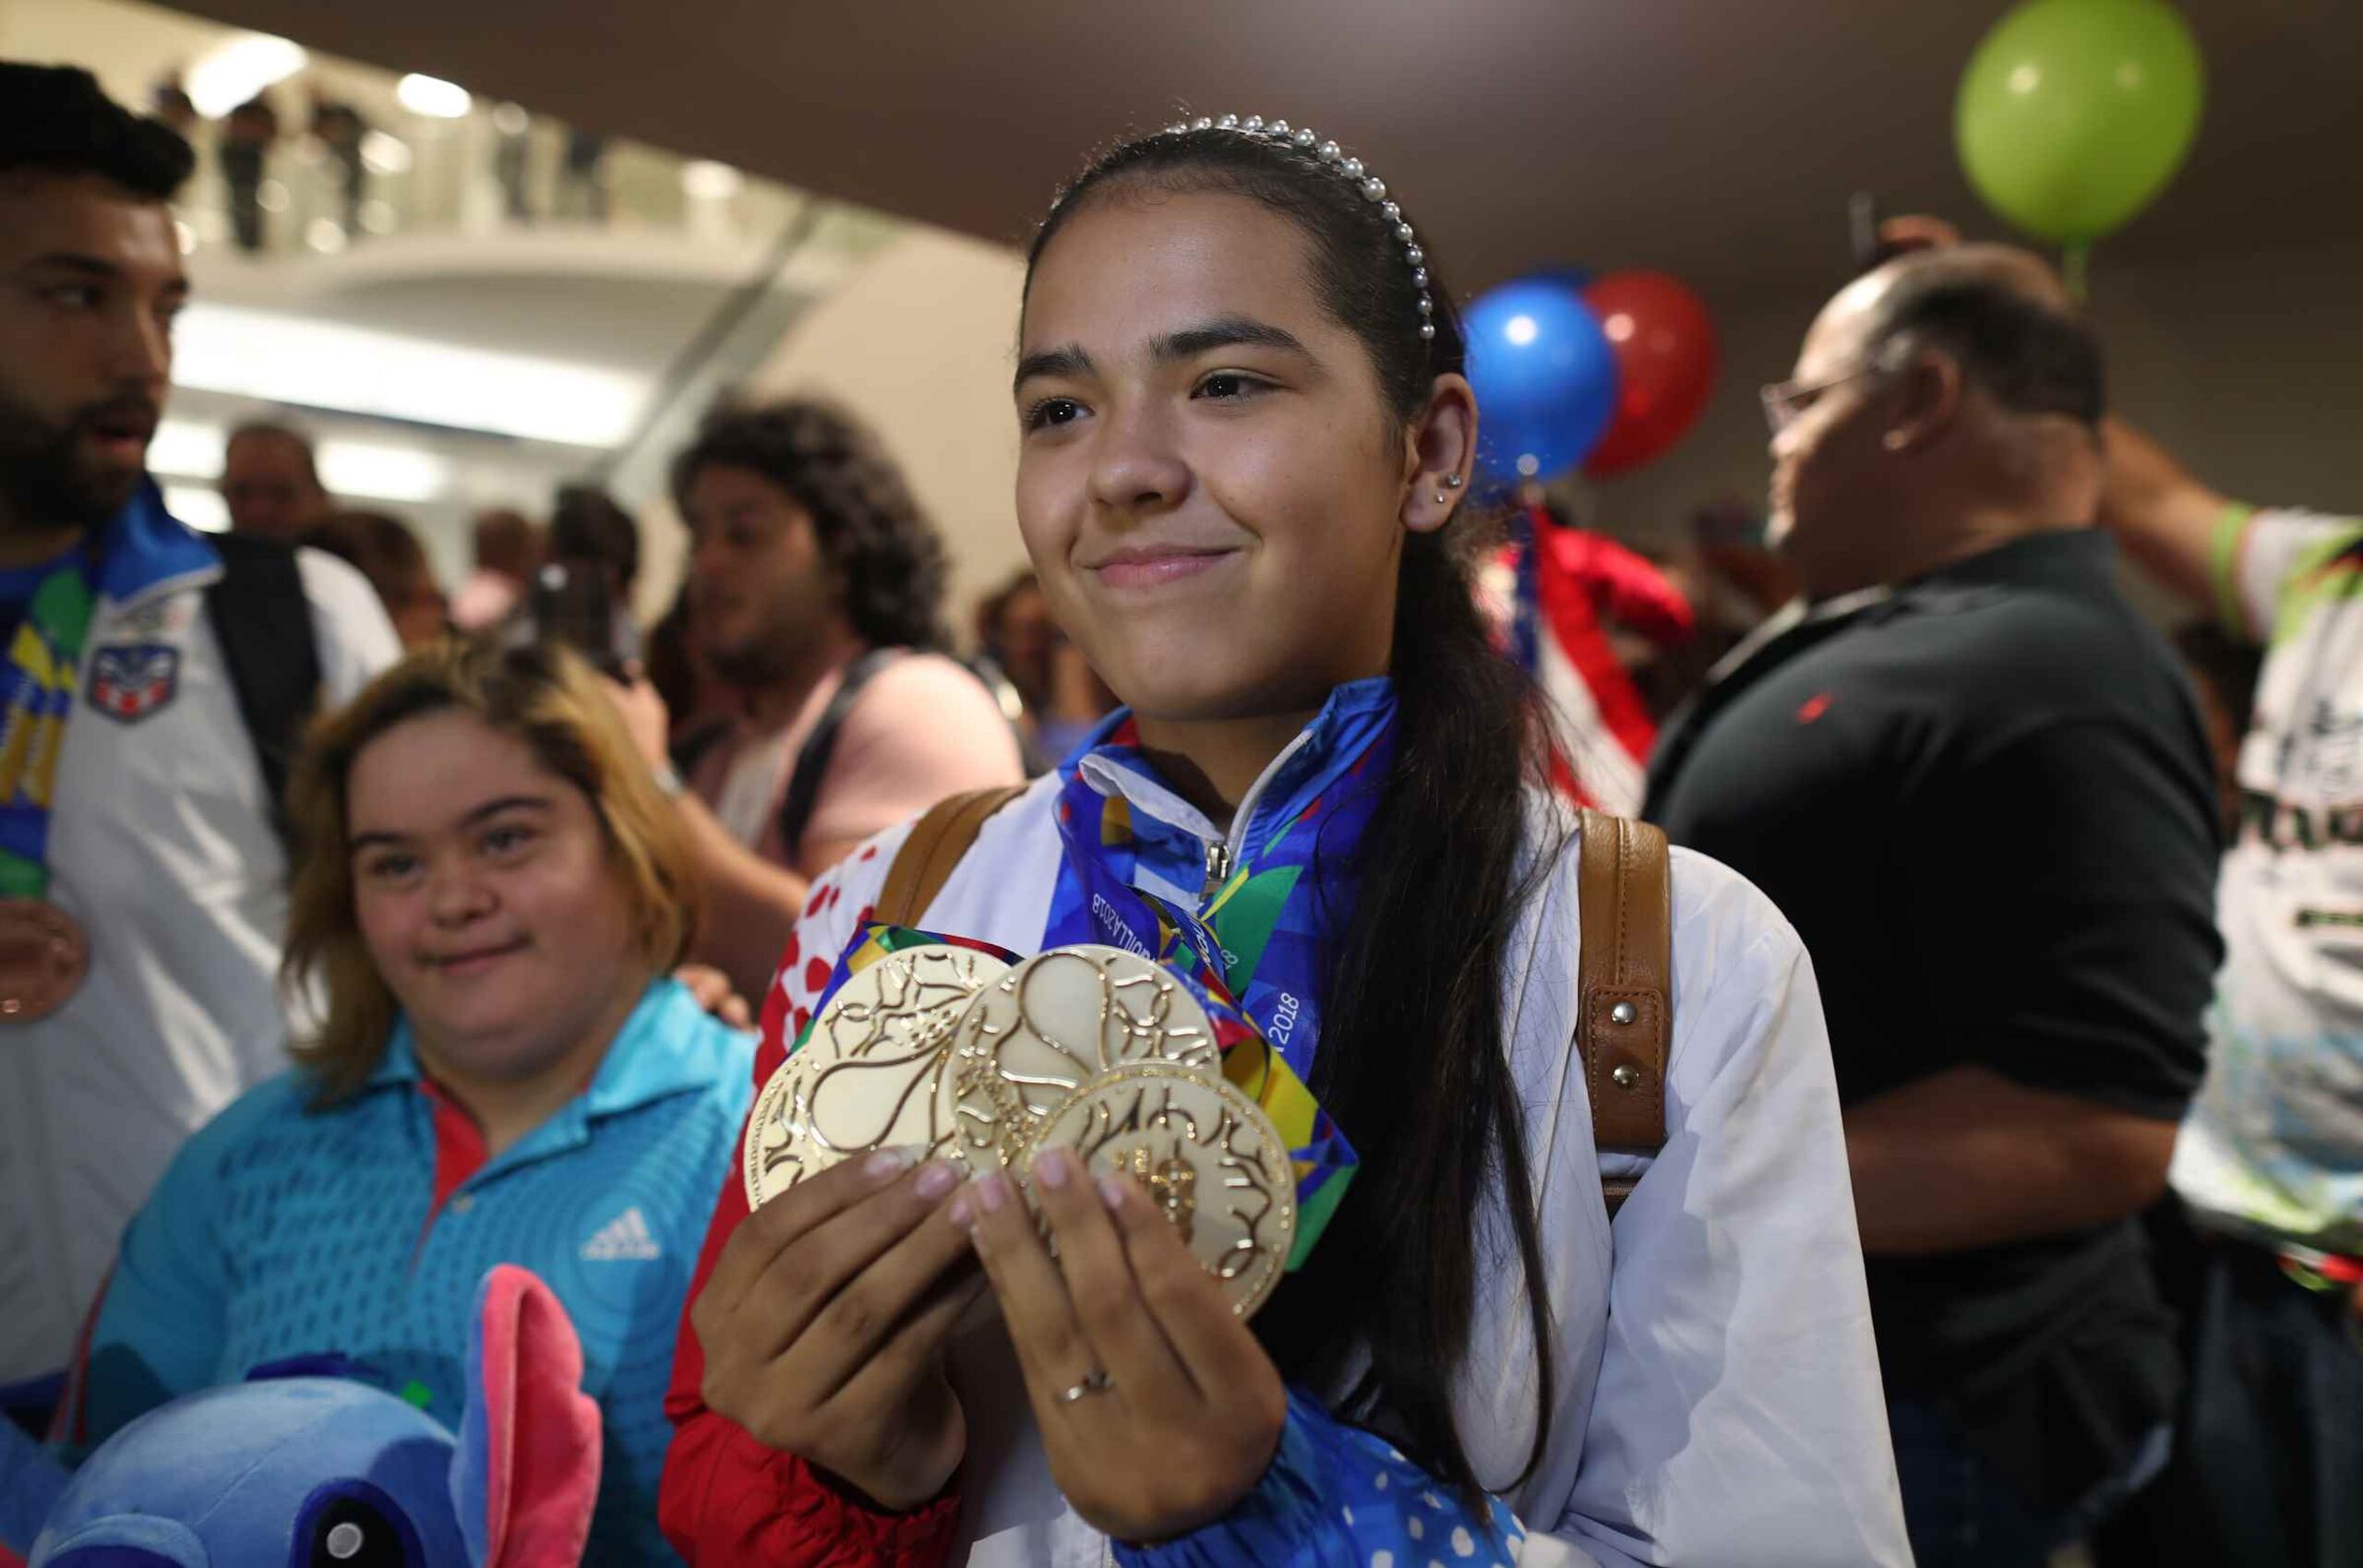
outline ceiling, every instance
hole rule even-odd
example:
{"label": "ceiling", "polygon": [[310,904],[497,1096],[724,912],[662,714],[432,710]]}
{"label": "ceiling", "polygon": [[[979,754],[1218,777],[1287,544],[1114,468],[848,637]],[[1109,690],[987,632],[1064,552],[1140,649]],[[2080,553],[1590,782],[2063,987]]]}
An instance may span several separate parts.
{"label": "ceiling", "polygon": [[[1175,108],[1284,116],[1343,139],[1393,186],[1464,291],[1552,259],[1669,268],[1726,304],[1817,287],[1844,263],[1848,193],[1867,188],[1890,210],[1941,209],[1991,229],[1959,174],[1949,142],[1952,91],[1973,46],[2003,6],[1982,0],[1201,0],[1174,6],[1108,0],[873,0],[833,6],[760,0],[502,0],[496,28],[477,0],[195,0],[204,13],[395,69],[423,71],[571,120],[992,239],[1022,239],[1057,182],[1095,141],[1166,120]],[[2211,73],[2205,123],[2189,165],[2156,206],[2102,250],[2101,264],[2363,234],[2362,6],[2348,0],[2189,0]]]}

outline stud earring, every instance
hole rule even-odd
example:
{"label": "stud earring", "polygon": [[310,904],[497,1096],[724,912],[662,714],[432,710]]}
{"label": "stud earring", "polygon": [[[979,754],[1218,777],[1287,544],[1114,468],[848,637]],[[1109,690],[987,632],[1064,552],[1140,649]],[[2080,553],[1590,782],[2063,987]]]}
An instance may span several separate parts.
{"label": "stud earring", "polygon": [[1459,473],[1456,473],[1448,474],[1442,480],[1447,489],[1457,490],[1463,486],[1464,479]]}
{"label": "stud earring", "polygon": [[1446,494],[1440,490],[1435,493],[1434,497],[1436,504],[1443,505],[1447,503]]}

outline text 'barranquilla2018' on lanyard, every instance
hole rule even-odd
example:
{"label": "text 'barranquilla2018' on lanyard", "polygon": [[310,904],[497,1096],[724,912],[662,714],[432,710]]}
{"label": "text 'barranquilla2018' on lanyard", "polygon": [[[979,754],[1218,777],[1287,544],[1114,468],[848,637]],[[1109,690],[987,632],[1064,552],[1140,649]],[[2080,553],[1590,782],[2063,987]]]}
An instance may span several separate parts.
{"label": "text 'barranquilla2018' on lanyard", "polygon": [[46,1018],[73,996],[88,972],[88,940],[75,918],[49,901],[48,832],[58,762],[77,689],[81,651],[96,604],[92,552],[85,547],[58,564],[39,583],[0,671],[0,1024]]}

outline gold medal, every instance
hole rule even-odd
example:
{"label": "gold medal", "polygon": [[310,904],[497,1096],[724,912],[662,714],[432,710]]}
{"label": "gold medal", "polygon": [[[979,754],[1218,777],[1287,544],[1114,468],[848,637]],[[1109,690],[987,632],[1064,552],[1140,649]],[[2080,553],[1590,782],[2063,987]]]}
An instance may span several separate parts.
{"label": "gold medal", "polygon": [[1161,1062],[1211,1080],[1220,1078],[1221,1056],[1211,1021],[1199,1002],[1175,975],[1146,958],[1112,947],[1085,944],[1057,949],[1029,959],[974,998],[955,1030],[952,1060],[941,1078],[942,1121],[953,1131],[960,1157],[977,1169],[1023,1167],[1023,1155],[1040,1128],[1083,1085],[1111,1069],[1134,1062]]}
{"label": "gold medal", "polygon": [[1281,1277],[1293,1243],[1296,1216],[1294,1168],[1286,1144],[1263,1109],[1229,1082],[1167,1062],[1141,1061],[1113,1069],[1087,1083],[1046,1121],[1027,1154],[1060,1145],[1074,1150],[1092,1178],[1119,1173],[1134,1179],[1173,1225],[1204,1267],[1221,1284],[1237,1315],[1250,1318]]}
{"label": "gold medal", "polygon": [[801,1047],[774,1073],[756,1101],[745,1139],[743,1175],[750,1210],[844,1159],[889,1146],[918,1145],[932,1156],[947,1154],[953,1142],[939,1087],[956,1023],[977,992],[1010,973],[1008,964],[975,950],[946,945],[914,948],[892,954],[850,977],[817,1015]]}
{"label": "gold medal", "polygon": [[87,976],[90,954],[87,938],[76,919],[46,900],[0,899],[0,1023],[31,1023],[51,1015],[75,994]]}

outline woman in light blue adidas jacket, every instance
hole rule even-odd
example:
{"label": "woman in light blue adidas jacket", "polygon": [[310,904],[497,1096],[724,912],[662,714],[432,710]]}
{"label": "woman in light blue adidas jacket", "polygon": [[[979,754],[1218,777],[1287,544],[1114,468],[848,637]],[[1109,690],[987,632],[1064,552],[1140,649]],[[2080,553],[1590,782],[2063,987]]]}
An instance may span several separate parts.
{"label": "woman in light blue adidas jacket", "polygon": [[253,1090],[190,1139],[126,1233],[65,1412],[72,1447],[88,1447],[161,1402],[291,1356],[342,1355],[456,1429],[476,1287],[497,1263],[522,1264],[551,1287],[575,1323],[604,1426],[603,1475],[585,1562],[629,1565],[673,1561],[654,1525],[672,1336],[714,1190],[750,1099],[750,1043],[667,976],[696,917],[690,856],[673,814],[589,668],[565,653],[451,644],[416,654],[381,677],[318,731],[297,772],[293,804],[306,846],[294,884],[290,978],[325,986],[326,1021],[291,1071]]}

